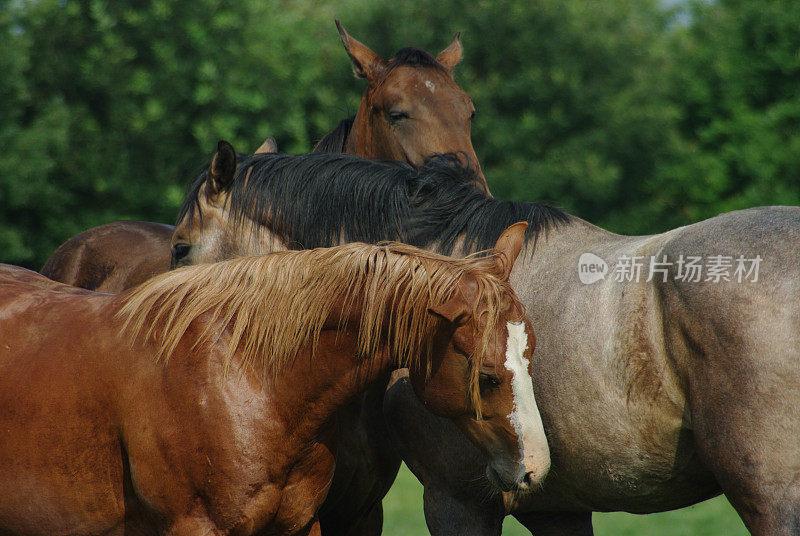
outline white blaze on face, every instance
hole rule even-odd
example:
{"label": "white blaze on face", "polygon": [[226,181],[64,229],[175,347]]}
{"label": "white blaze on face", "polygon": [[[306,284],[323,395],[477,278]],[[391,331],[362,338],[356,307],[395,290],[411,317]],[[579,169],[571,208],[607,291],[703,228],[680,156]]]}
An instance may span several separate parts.
{"label": "white blaze on face", "polygon": [[433,94],[435,91],[435,84],[429,80],[427,80],[425,81],[425,85]]}
{"label": "white blaze on face", "polygon": [[533,385],[529,370],[529,360],[522,355],[529,345],[524,322],[507,322],[508,333],[505,366],[512,374],[512,390],[514,401],[512,412],[507,415],[519,438],[521,457],[521,462],[526,471],[546,472],[549,467],[549,450],[540,415],[534,395]]}

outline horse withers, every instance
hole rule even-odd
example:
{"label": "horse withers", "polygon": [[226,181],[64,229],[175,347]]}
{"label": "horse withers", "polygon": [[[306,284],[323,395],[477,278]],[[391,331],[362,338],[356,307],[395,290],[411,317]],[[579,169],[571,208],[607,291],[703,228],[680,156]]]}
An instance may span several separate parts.
{"label": "horse withers", "polygon": [[58,284],[22,268],[0,266],[2,358],[0,368],[0,532],[7,534],[107,534],[114,531],[177,534],[320,534],[317,513],[332,479],[337,447],[335,418],[341,406],[392,368],[409,367],[414,390],[428,408],[452,420],[487,457],[494,481],[503,489],[525,492],[543,480],[549,466],[549,453],[535,404],[519,401],[530,394],[529,360],[536,342],[530,324],[507,279],[521,245],[525,224],[518,224],[499,238],[494,256],[456,260],[402,245],[370,246],[358,243],[335,248],[285,252],[175,270],[120,295],[99,294]]}

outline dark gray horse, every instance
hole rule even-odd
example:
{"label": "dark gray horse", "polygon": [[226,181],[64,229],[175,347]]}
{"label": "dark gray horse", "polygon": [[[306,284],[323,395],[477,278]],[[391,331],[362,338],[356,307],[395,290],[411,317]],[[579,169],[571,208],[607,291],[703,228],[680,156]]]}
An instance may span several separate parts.
{"label": "dark gray horse", "polygon": [[534,388],[551,449],[552,468],[541,490],[527,495],[496,496],[486,480],[486,463],[455,428],[423,409],[402,377],[393,384],[384,401],[384,411],[399,451],[425,487],[425,515],[433,535],[499,534],[503,517],[510,512],[536,534],[591,534],[591,511],[616,510],[643,513],[683,507],[724,492],[754,534],[790,533],[800,531],[800,418],[799,293],[800,289],[800,208],[761,208],[731,213],[659,235],[640,237],[618,236],[544,205],[498,201],[487,197],[454,158],[436,158],[415,171],[340,155],[262,155],[241,163],[219,200],[187,200],[188,204],[221,211],[194,231],[186,247],[215,235],[219,256],[261,247],[315,247],[350,241],[400,240],[449,253],[462,254],[490,247],[505,228],[520,219],[529,222],[527,243],[510,279],[534,323],[539,342],[534,355]]}

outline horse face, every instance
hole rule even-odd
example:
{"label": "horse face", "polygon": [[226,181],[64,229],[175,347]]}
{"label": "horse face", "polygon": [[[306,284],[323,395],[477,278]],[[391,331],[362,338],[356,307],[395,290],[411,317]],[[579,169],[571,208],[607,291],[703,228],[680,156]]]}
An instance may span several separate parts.
{"label": "horse face", "polygon": [[171,269],[185,266],[218,261],[225,259],[225,230],[227,226],[224,208],[224,200],[216,199],[210,200],[201,192],[198,196],[198,205],[194,208],[191,217],[187,214],[177,225],[171,240]]}
{"label": "horse face", "polygon": [[[432,311],[450,322],[452,336],[447,339],[443,358],[435,364],[428,379],[424,371],[410,371],[411,381],[417,394],[432,411],[451,419],[488,459],[487,475],[491,482],[504,491],[525,491],[540,483],[546,475],[550,464],[549,449],[534,396],[530,367],[531,355],[535,346],[535,338],[530,322],[522,312],[522,307],[515,298],[504,295],[499,322],[489,337],[488,347],[479,371],[480,405],[480,419],[470,396],[472,368],[469,356],[474,356],[486,327],[487,307],[474,307],[459,302],[463,298],[456,298]],[[467,311],[477,311],[478,322]]]}
{"label": "horse face", "polygon": [[184,217],[176,227],[171,240],[171,269],[197,264],[222,261],[237,256],[257,255],[286,250],[284,241],[269,231],[269,227],[245,218],[235,224],[227,209],[227,196],[223,195],[210,198],[202,193],[198,197],[198,205],[192,218]]}
{"label": "horse face", "polygon": [[[233,148],[229,143],[221,141],[197,193],[197,202],[177,224],[171,239],[171,269],[183,266],[222,261],[237,255],[262,254],[286,249],[281,241],[277,239],[262,226],[248,219],[238,222],[236,229],[233,229],[227,206],[228,193],[227,189],[233,180],[237,169],[237,156]],[[276,153],[278,149],[274,138],[268,136],[254,154]]]}
{"label": "horse face", "polygon": [[417,49],[403,49],[393,59],[386,60],[347,34],[337,21],[342,41],[351,60],[357,77],[367,78],[369,85],[363,96],[346,149],[347,152],[364,158],[401,160],[418,167],[433,154],[458,153],[474,169],[484,189],[488,190],[471,142],[471,120],[474,115],[474,107],[469,97],[453,80],[452,71],[463,55],[458,33],[449,46],[436,57]]}
{"label": "horse face", "polygon": [[364,111],[369,116],[368,123],[371,127],[371,147],[375,154],[363,156],[375,158],[389,158],[408,162],[419,167],[431,155],[450,152],[460,154],[465,163],[474,169],[479,177],[483,179],[479,162],[471,142],[471,121],[474,114],[474,106],[467,94],[458,87],[449,72],[430,66],[419,66],[401,65],[391,70],[380,84],[368,88],[365,99],[369,104]]}

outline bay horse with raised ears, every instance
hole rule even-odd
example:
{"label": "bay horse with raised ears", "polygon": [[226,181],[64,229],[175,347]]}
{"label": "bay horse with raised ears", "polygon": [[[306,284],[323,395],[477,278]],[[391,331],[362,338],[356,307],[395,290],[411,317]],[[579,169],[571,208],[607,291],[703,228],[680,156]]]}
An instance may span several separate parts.
{"label": "bay horse with raised ears", "polygon": [[531,325],[507,280],[521,246],[525,224],[514,225],[498,240],[494,256],[458,260],[400,245],[351,244],[335,248],[284,252],[167,272],[121,295],[102,294],[63,285],[21,268],[0,264],[0,332],[3,342],[0,381],[0,530],[3,534],[47,535],[151,534],[253,534],[320,535],[318,512],[332,479],[337,449],[336,410],[391,369],[408,366],[413,387],[425,406],[452,421],[487,458],[496,482],[503,489],[524,494],[542,481],[550,465],[547,444],[535,404],[519,402],[532,391],[528,365],[535,341]]}
{"label": "bay horse with raised ears", "polygon": [[455,84],[452,74],[463,53],[459,31],[450,44],[435,58],[426,52],[415,48],[403,48],[391,60],[386,60],[358,41],[349,36],[337,19],[336,24],[345,48],[352,61],[356,76],[368,80],[368,86],[363,95],[348,136],[343,145],[344,152],[365,158],[378,158],[402,161],[418,166],[434,154],[454,153],[462,156],[465,164],[474,168],[474,176],[488,193],[488,188],[471,142],[471,122],[475,115],[475,109],[469,96]]}
{"label": "bay horse with raised ears", "polygon": [[[289,247],[330,245],[346,241],[395,239],[448,254],[463,254],[488,248],[507,224],[522,220],[529,223],[526,240],[510,280],[527,309],[540,339],[532,364],[536,396],[552,454],[552,468],[541,489],[523,497],[487,494],[486,466],[477,450],[461,439],[456,428],[426,411],[416,400],[407,380],[400,378],[390,388],[383,402],[388,424],[402,458],[423,483],[426,521],[433,535],[499,535],[504,515],[511,513],[535,534],[592,534],[592,511],[626,511],[640,514],[682,508],[724,492],[751,532],[766,535],[800,531],[800,413],[800,295],[800,208],[762,207],[725,214],[662,234],[636,237],[613,234],[544,204],[491,200],[467,178],[457,159],[438,157],[415,170],[350,160],[344,155],[265,155],[247,160],[217,200],[229,203],[225,217],[209,221],[209,226],[223,224],[221,248],[238,234],[268,237]],[[699,266],[710,271],[688,277],[687,261],[705,257]],[[584,283],[581,269],[588,257],[598,275]],[[735,264],[743,258],[756,273],[736,275]],[[635,280],[634,261],[644,265]],[[647,275],[653,260],[654,276]]]}
{"label": "bay horse with raised ears", "polygon": [[[314,150],[324,152],[344,152],[370,159],[393,159],[417,165],[433,154],[451,152],[459,153],[476,171],[475,180],[489,192],[470,139],[470,122],[475,110],[472,102],[453,80],[453,70],[462,57],[463,50],[458,33],[447,48],[435,57],[419,48],[404,48],[391,59],[385,60],[363,44],[348,35],[340,23],[336,21],[340,36],[357,76],[366,78],[368,84],[355,117],[342,121],[318,143]],[[73,237],[59,247],[42,268],[41,273],[57,281],[98,291],[115,293],[140,283],[156,274],[167,270],[170,263],[169,246],[172,228],[166,225],[146,222],[115,222],[91,229]],[[277,147],[271,137],[256,152],[277,152]]]}

